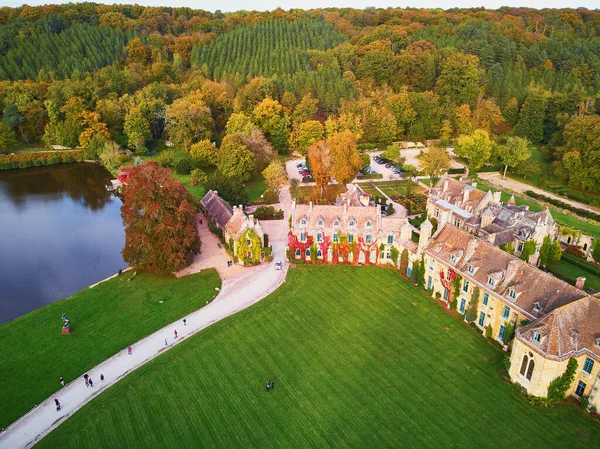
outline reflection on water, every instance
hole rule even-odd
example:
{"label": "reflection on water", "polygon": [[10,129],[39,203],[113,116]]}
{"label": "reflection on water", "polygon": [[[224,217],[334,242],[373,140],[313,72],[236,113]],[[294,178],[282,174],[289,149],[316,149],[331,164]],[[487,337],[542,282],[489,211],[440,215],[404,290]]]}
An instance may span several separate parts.
{"label": "reflection on water", "polygon": [[120,254],[124,244],[124,232],[120,215],[121,201],[105,190],[111,179],[110,173],[97,165],[80,163],[0,172],[0,323],[8,321],[46,304],[67,296],[113,274],[126,266]]}

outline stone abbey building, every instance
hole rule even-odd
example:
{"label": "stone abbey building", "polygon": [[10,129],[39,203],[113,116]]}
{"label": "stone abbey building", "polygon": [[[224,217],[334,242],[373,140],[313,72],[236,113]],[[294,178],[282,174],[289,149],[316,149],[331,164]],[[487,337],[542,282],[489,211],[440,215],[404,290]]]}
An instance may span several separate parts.
{"label": "stone abbey building", "polygon": [[[508,204],[501,203],[499,194],[485,193],[469,184],[445,176],[431,192],[428,201],[428,215],[439,221],[435,233],[431,221],[425,220],[418,230],[410,224],[402,207],[395,205],[396,213],[390,217],[382,216],[381,209],[356,185],[349,185],[347,192],[339,197],[335,205],[293,204],[288,245],[288,258],[306,263],[348,263],[358,265],[374,264],[399,266],[398,254],[408,253],[408,275],[416,262],[423,263],[424,285],[431,295],[448,308],[453,308],[475,324],[483,334],[503,344],[513,336],[510,373],[512,381],[521,385],[533,396],[546,396],[549,383],[564,372],[569,359],[574,357],[578,362],[576,377],[567,394],[579,397],[589,396],[589,407],[600,408],[600,297],[590,295],[583,290],[583,277],[573,286],[537,268],[537,256],[524,261],[517,257],[525,241],[534,240],[538,249],[546,235],[557,238],[557,229],[549,211],[531,212],[525,207],[516,205],[513,198]],[[512,242],[515,256],[499,247]]]}

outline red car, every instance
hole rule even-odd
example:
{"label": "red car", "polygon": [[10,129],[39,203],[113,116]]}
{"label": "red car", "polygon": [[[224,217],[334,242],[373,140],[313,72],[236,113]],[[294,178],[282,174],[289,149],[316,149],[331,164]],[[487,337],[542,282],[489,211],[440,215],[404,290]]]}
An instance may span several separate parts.
{"label": "red car", "polygon": [[300,174],[304,177],[310,177],[311,175],[311,173],[307,170],[304,171]]}

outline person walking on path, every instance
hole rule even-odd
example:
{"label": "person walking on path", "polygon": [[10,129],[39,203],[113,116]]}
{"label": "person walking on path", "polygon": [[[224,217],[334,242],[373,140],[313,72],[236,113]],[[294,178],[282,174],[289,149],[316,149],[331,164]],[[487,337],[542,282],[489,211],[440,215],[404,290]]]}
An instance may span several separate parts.
{"label": "person walking on path", "polygon": [[65,386],[65,382],[62,376],[59,378],[59,381],[63,387]]}
{"label": "person walking on path", "polygon": [[128,348],[128,355],[132,355],[132,348],[130,345]]}
{"label": "person walking on path", "polygon": [[89,385],[89,378],[88,374],[84,374],[84,378],[86,387],[90,386]]}
{"label": "person walking on path", "polygon": [[184,317],[183,322],[184,326],[188,325],[187,324],[187,321]]}
{"label": "person walking on path", "polygon": [[93,382],[91,378],[89,378],[89,381],[90,387],[93,387]]}
{"label": "person walking on path", "polygon": [[100,379],[103,383],[104,379],[104,375],[102,373],[100,376]]}
{"label": "person walking on path", "polygon": [[174,339],[177,339],[178,338],[178,334],[177,330],[174,330]]}
{"label": "person walking on path", "polygon": [[165,343],[165,347],[168,346],[168,340],[166,337],[164,341]]}
{"label": "person walking on path", "polygon": [[54,400],[56,406],[56,410],[59,411],[60,411],[61,407],[59,400],[56,397]]}

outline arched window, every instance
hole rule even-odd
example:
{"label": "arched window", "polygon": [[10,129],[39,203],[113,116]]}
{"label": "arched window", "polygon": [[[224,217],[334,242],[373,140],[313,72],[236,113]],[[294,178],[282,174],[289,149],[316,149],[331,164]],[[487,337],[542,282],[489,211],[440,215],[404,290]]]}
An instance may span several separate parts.
{"label": "arched window", "polygon": [[532,375],[535,365],[535,363],[533,359],[531,359],[527,370],[526,378],[527,380],[531,380]]}
{"label": "arched window", "polygon": [[317,252],[317,257],[320,258],[322,257],[322,253],[321,249],[318,249]]}
{"label": "arched window", "polygon": [[317,225],[318,226],[323,226],[323,220],[318,220]]}
{"label": "arched window", "polygon": [[306,219],[302,219],[301,221],[301,225],[304,226],[308,223],[307,222]]}
{"label": "arched window", "polygon": [[524,355],[523,357],[522,364],[520,370],[520,374],[523,376],[525,376],[527,369],[528,360],[529,360],[527,355]]}
{"label": "arched window", "polygon": [[301,252],[300,249],[296,249],[295,255],[296,257],[300,257]]}
{"label": "arched window", "polygon": [[369,221],[366,223],[366,227],[371,227],[371,221]]}

